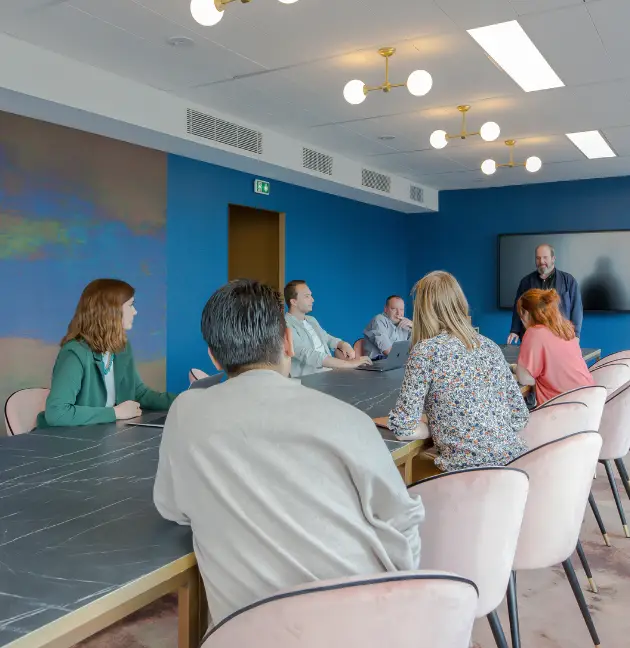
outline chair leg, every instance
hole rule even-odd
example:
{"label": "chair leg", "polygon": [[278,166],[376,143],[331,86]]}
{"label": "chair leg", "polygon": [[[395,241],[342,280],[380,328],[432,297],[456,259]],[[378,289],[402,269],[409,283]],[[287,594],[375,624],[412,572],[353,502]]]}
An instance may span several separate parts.
{"label": "chair leg", "polygon": [[583,568],[585,572],[592,592],[594,593],[598,593],[598,589],[596,584],[593,578],[592,573],[585,554],[580,540],[578,540],[576,548],[577,553]]}
{"label": "chair leg", "polygon": [[602,519],[597,505],[592,492],[589,492],[589,503],[601,533],[605,542],[606,546],[611,547],[610,542]]}
{"label": "chair leg", "polygon": [[512,571],[508,585],[507,598],[510,625],[512,648],[520,648],[520,634],[517,599],[516,584],[516,572]]}
{"label": "chair leg", "polygon": [[623,484],[627,495],[630,499],[630,485],[628,473],[622,458],[617,458],[619,459],[615,459],[615,464],[617,468]]}
{"label": "chair leg", "polygon": [[498,648],[509,648],[508,644],[497,613],[496,610],[487,615],[488,621]]}
{"label": "chair leg", "polygon": [[593,642],[596,648],[600,648],[600,641],[583,593],[579,585],[576,575],[569,558],[562,563],[562,564],[578,604],[583,617],[585,621]]}
{"label": "chair leg", "polygon": [[621,502],[617,486],[612,469],[611,460],[607,460],[603,462],[605,467],[608,478],[619,514],[625,535],[626,538],[630,538],[630,531],[628,528],[624,510]]}

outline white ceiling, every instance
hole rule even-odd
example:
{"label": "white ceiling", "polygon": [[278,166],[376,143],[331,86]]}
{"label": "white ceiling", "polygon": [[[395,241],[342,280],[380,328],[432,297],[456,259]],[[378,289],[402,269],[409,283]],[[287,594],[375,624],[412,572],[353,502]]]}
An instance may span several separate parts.
{"label": "white ceiling", "polygon": [[[630,175],[630,38],[630,0],[301,0],[291,6],[268,0],[229,4],[222,22],[213,27],[202,28],[190,17],[189,0],[0,0],[0,30],[21,40],[166,91],[179,97],[290,136],[436,189],[472,188],[610,176]],[[567,86],[563,88],[527,94],[489,60],[465,29],[517,19]],[[383,82],[384,66],[375,49],[393,44],[399,50],[391,62],[392,82],[403,82],[414,68],[428,69],[434,80],[433,90],[424,97],[412,97],[403,87],[388,94],[372,93],[360,107],[346,104],[341,93],[345,82],[356,77],[371,85]],[[456,133],[460,125],[456,104],[472,103],[468,126],[474,131],[489,118],[501,124],[501,141],[489,144],[477,139],[450,142],[444,150],[432,150],[427,140],[437,127]],[[588,161],[563,133],[600,128],[620,157]],[[517,139],[516,161],[537,154],[543,161],[542,171],[532,175],[521,168],[499,169],[493,177],[483,176],[478,165],[488,157],[507,162],[508,152],[502,142],[507,137]],[[173,36],[191,37],[195,44],[189,48],[173,48],[166,40]]]}

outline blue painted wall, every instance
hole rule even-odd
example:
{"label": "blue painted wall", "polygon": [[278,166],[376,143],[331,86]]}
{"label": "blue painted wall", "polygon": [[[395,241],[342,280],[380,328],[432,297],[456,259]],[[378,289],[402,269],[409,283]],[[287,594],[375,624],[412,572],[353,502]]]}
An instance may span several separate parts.
{"label": "blue painted wall", "polygon": [[[244,173],[176,156],[168,156],[167,247],[168,271],[167,295],[167,383],[170,390],[186,389],[188,369],[197,367],[210,372],[210,364],[200,331],[201,311],[212,292],[227,280],[228,205],[233,204],[284,212],[286,216],[286,279],[305,279],[314,293],[315,303],[313,314],[330,333],[352,342],[361,335],[363,328],[374,315],[382,310],[384,300],[389,294],[405,292],[408,281],[406,252],[409,217],[403,214],[272,180],[270,196],[259,196],[252,191],[255,177]],[[369,255],[380,249],[379,258]]]}
{"label": "blue painted wall", "polygon": [[[423,219],[417,217],[410,221],[409,266],[409,286],[430,270],[442,269],[452,272],[462,284],[470,304],[474,324],[480,326],[482,334],[504,344],[509,332],[511,313],[496,308],[497,235],[501,233],[532,233],[542,231],[573,231],[619,229],[630,229],[630,177],[553,183],[492,189],[440,192],[440,213]],[[602,348],[604,353],[630,348],[630,314],[586,314],[581,339],[582,346]],[[562,260],[558,258],[558,267],[562,269]]]}

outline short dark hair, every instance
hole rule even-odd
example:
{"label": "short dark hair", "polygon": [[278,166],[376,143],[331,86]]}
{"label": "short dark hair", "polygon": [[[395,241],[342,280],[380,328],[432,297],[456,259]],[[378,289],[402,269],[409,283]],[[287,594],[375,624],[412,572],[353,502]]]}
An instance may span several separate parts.
{"label": "short dark hair", "polygon": [[286,304],[289,309],[291,305],[290,303],[291,299],[297,299],[297,287],[306,284],[306,280],[293,280],[286,284],[284,291],[284,299]]}
{"label": "short dark hair", "polygon": [[283,342],[286,329],[282,299],[280,293],[271,287],[256,281],[248,280],[235,280],[219,288],[210,298],[204,308],[201,320],[201,331],[211,353],[228,375],[237,375],[251,365],[275,365],[280,362],[283,350]]}
{"label": "short dark hair", "polygon": [[402,297],[398,295],[390,295],[386,300],[385,305],[388,306],[389,306],[390,301],[394,299],[400,299],[403,301],[404,301]]}

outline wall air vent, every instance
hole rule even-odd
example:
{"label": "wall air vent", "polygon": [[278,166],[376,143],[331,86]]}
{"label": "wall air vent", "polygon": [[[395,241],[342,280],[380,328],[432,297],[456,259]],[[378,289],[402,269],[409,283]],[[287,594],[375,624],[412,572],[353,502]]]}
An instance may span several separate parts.
{"label": "wall air vent", "polygon": [[332,176],[333,164],[333,157],[316,151],[307,147],[303,147],[302,167],[307,169]]}
{"label": "wall air vent", "polygon": [[410,194],[409,196],[412,201],[419,203],[424,203],[423,188],[415,185],[410,185]]}
{"label": "wall air vent", "polygon": [[262,154],[262,133],[253,129],[195,110],[188,108],[187,113],[187,133],[202,138],[260,155]]}
{"label": "wall air vent", "polygon": [[371,188],[381,192],[387,193],[391,193],[391,177],[368,169],[362,169],[362,186]]}

